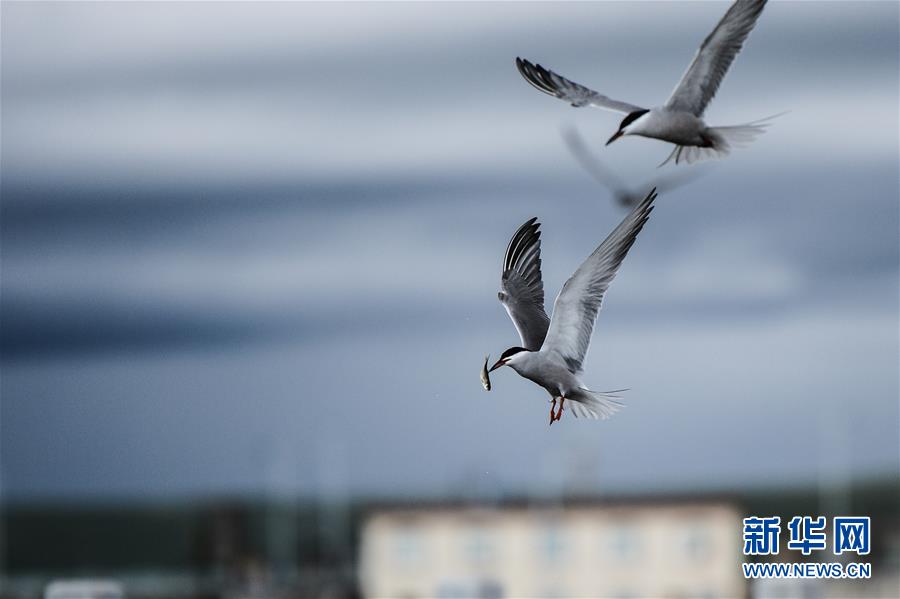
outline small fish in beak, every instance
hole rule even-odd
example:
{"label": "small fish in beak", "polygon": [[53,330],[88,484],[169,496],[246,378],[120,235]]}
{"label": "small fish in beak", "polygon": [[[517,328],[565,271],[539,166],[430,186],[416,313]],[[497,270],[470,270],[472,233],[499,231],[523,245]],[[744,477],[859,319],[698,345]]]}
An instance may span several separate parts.
{"label": "small fish in beak", "polygon": [[486,355],[483,367],[481,371],[481,381],[483,386],[486,391],[491,391],[491,384],[489,376],[488,365],[490,354]]}

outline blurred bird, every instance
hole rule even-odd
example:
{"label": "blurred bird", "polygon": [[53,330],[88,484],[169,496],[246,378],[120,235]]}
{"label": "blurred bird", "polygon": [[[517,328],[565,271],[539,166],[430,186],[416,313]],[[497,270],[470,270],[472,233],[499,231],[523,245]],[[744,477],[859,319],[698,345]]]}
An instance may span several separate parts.
{"label": "blurred bird", "polygon": [[702,118],[705,109],[714,96],[722,80],[763,10],[767,0],[736,0],[704,41],[684,75],[664,105],[648,109],[610,98],[521,58],[516,59],[518,70],[525,79],[538,90],[569,102],[573,107],[592,106],[626,114],[618,129],[607,141],[607,145],[624,135],[638,135],[673,143],[676,147],[660,167],[670,161],[692,163],[699,160],[727,155],[731,146],[749,142],[764,131],[771,117],[737,126],[709,127]]}
{"label": "blurred bird", "polygon": [[602,392],[592,391],[581,382],[580,377],[596,319],[606,292],[626,255],[648,218],[656,196],[655,189],[632,210],[603,242],[578,268],[565,284],[556,299],[552,321],[545,312],[540,250],[540,225],[535,217],[524,223],[513,236],[505,253],[499,296],[520,336],[522,345],[507,349],[489,371],[508,365],[519,374],[547,390],[551,397],[550,425],[561,418],[565,401],[569,400],[573,414],[590,418],[607,418],[621,406],[619,393],[625,390]]}
{"label": "blurred bird", "polygon": [[635,187],[630,187],[614,172],[605,166],[601,160],[589,149],[584,139],[574,127],[567,127],[561,130],[561,134],[567,147],[579,163],[593,178],[610,192],[617,204],[626,208],[632,208],[646,195],[647,191],[654,188],[659,192],[664,193],[687,184],[706,174],[707,170],[697,171],[705,167],[698,166],[688,170],[680,170],[669,174],[656,177],[650,181]]}

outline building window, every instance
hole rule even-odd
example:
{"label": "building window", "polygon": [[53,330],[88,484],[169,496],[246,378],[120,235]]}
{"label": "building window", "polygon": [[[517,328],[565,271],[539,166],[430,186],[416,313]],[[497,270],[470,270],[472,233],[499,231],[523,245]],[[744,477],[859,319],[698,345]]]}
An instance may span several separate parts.
{"label": "building window", "polygon": [[436,594],[437,599],[470,599],[472,595],[471,591],[466,584],[461,582],[446,581],[441,583],[438,587]]}
{"label": "building window", "polygon": [[681,535],[681,545],[683,553],[688,561],[699,562],[706,561],[712,553],[712,539],[709,530],[705,524],[699,523],[695,523],[685,528]]}
{"label": "building window", "polygon": [[483,527],[478,526],[474,526],[467,529],[464,534],[464,552],[466,557],[470,562],[479,563],[489,560],[495,557],[496,551],[496,542],[494,536],[490,531]]}
{"label": "building window", "polygon": [[544,526],[539,535],[539,551],[544,559],[551,562],[560,560],[563,556],[565,551],[564,532],[560,526],[553,524],[549,524]]}
{"label": "building window", "polygon": [[480,582],[478,593],[479,599],[503,599],[504,597],[503,585],[496,581],[490,580]]}
{"label": "building window", "polygon": [[640,552],[640,542],[639,533],[637,527],[629,524],[630,525],[618,525],[612,528],[609,537],[609,545],[610,551],[614,558],[621,562],[637,560]]}
{"label": "building window", "polygon": [[441,582],[438,586],[435,596],[439,599],[503,599],[504,593],[502,585],[496,581],[490,580],[452,580]]}
{"label": "building window", "polygon": [[393,535],[393,553],[397,561],[403,564],[416,564],[420,562],[422,558],[424,550],[424,545],[421,532],[413,526],[406,525],[397,529]]}

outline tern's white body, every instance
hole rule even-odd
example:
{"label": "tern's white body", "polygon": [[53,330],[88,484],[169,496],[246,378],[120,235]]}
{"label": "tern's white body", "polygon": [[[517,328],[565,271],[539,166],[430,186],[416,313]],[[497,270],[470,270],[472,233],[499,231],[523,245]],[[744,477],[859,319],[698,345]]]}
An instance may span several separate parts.
{"label": "tern's white body", "polygon": [[648,112],[636,119],[624,129],[624,135],[635,135],[662,140],[681,146],[710,146],[718,136],[706,125],[703,119],[688,112],[671,110],[664,106],[653,108]]}
{"label": "tern's white body", "polygon": [[522,377],[532,381],[547,390],[551,397],[571,397],[587,387],[570,371],[565,362],[555,352],[542,350],[536,352],[526,351],[514,355],[507,364]]}

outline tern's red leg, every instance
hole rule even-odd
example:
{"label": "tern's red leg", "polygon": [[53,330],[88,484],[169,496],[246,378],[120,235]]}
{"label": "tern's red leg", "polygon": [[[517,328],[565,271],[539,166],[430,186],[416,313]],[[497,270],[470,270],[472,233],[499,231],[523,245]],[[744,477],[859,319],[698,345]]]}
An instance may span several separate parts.
{"label": "tern's red leg", "polygon": [[554,416],[554,411],[556,407],[556,400],[555,396],[552,400],[552,403],[550,409],[550,416],[549,414],[550,419],[549,424],[552,425],[555,419]]}
{"label": "tern's red leg", "polygon": [[560,420],[562,416],[565,398],[564,397],[560,397],[560,401],[558,410],[555,417],[555,420],[558,421]]}

